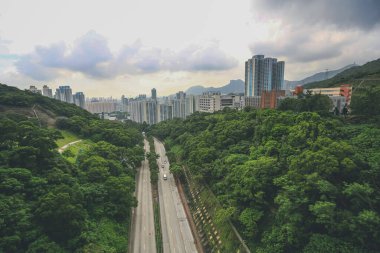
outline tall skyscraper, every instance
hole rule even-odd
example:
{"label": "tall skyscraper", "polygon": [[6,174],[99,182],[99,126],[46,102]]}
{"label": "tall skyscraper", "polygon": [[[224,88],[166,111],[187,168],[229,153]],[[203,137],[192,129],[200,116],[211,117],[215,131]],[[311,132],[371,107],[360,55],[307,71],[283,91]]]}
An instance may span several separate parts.
{"label": "tall skyscraper", "polygon": [[284,75],[285,67],[285,62],[283,61],[278,61],[277,64],[274,65],[274,73],[272,81],[273,81],[272,89],[275,90],[281,90],[285,89]]}
{"label": "tall skyscraper", "polygon": [[123,95],[122,94],[121,101],[121,111],[123,112],[127,112],[128,108],[129,101],[128,98]]}
{"label": "tall skyscraper", "polygon": [[154,100],[158,99],[157,98],[157,93],[155,88],[154,87],[151,91],[151,98]]}
{"label": "tall skyscraper", "polygon": [[285,61],[279,61],[278,63],[276,58],[265,58],[264,55],[256,55],[252,57],[252,58],[245,62],[245,96],[248,97],[257,96],[261,96],[263,91],[280,90],[283,88],[284,82],[284,77]]}
{"label": "tall skyscraper", "polygon": [[71,86],[60,86],[58,87],[60,88],[56,89],[55,98],[64,102],[71,103],[73,103],[73,98],[72,91],[70,87]]}
{"label": "tall skyscraper", "polygon": [[157,107],[158,103],[156,99],[154,99],[146,98],[146,95],[139,95],[138,97],[134,99],[130,99],[128,102],[128,112],[130,115],[130,119],[133,121],[140,123],[146,122],[148,124],[155,124],[158,122],[157,113]]}
{"label": "tall skyscraper", "polygon": [[42,94],[45,96],[50,97],[48,98],[53,98],[52,92],[52,88],[51,90],[47,85],[44,85],[42,90]]}
{"label": "tall skyscraper", "polygon": [[173,100],[172,101],[173,109],[172,107],[173,118],[181,118],[185,119],[186,117],[186,93],[182,92],[184,91],[179,91],[175,96]]}
{"label": "tall skyscraper", "polygon": [[76,92],[74,96],[73,94],[73,100],[74,104],[75,104],[80,107],[84,109],[85,107],[85,96],[83,92]]}

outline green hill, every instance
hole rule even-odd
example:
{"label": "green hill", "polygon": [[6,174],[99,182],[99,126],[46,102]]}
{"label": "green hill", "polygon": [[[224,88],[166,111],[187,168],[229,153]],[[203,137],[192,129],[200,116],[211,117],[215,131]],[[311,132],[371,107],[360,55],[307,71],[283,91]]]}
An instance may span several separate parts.
{"label": "green hill", "polygon": [[[0,252],[56,252],[60,253],[73,252],[124,252],[128,247],[128,232],[131,208],[137,204],[133,194],[135,187],[135,168],[139,166],[144,156],[140,126],[132,122],[125,123],[102,120],[76,106],[0,84]],[[57,140],[64,137],[68,139],[76,137],[84,139],[83,144],[90,143],[76,152],[69,150],[59,154],[57,150]],[[76,135],[62,136],[67,131]]]}
{"label": "green hill", "polygon": [[57,117],[66,117],[79,116],[87,118],[93,118],[94,116],[87,111],[73,104],[62,102],[58,100],[52,99],[42,95],[20,90],[18,88],[0,84],[0,113],[10,112],[22,114],[28,117],[36,117],[36,114],[44,125],[53,126]]}
{"label": "green hill", "polygon": [[[367,63],[361,66],[356,66],[348,69],[338,74],[332,78],[322,81],[314,82],[304,85],[304,89],[311,88],[319,88],[336,87],[342,84],[351,84],[356,86],[361,83],[364,79],[368,79],[365,81],[365,85],[380,84],[380,59],[378,59]],[[369,80],[371,79],[378,79],[376,80]]]}

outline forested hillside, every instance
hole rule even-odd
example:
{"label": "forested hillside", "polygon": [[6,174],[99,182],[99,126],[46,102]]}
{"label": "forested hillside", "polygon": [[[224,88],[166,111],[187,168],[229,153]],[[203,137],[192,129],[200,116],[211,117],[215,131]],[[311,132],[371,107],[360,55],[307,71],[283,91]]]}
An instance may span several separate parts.
{"label": "forested hillside", "polygon": [[[87,112],[77,107],[38,95],[1,85],[0,90],[0,105],[26,108],[37,105],[52,113],[52,117],[56,117],[56,128],[41,126],[36,118],[17,113],[1,112],[0,117],[0,252],[125,252],[128,246],[128,231],[131,207],[136,206],[136,200],[133,194],[135,183],[134,179],[135,169],[143,158],[142,137],[138,125],[131,122],[125,124],[97,119]],[[75,161],[71,162],[57,152],[56,140],[63,137],[57,128],[68,130],[82,138],[90,140],[93,144],[84,150],[80,150]]]}
{"label": "forested hillside", "polygon": [[181,161],[183,165],[188,166],[194,177],[212,189],[225,209],[224,216],[228,216],[236,226],[253,252],[331,252],[378,252],[380,245],[380,129],[378,125],[354,125],[346,123],[342,118],[325,117],[313,112],[287,112],[272,110],[256,110],[247,108],[243,111],[225,110],[214,114],[196,113],[185,120],[177,119],[160,123],[152,127],[150,133],[164,140],[169,150],[168,154],[172,161]]}
{"label": "forested hillside", "polygon": [[72,104],[66,103],[37,94],[32,93],[28,91],[22,91],[17,88],[1,84],[0,83],[0,106],[15,106],[21,108],[28,108],[37,105],[52,113],[52,116],[63,116],[67,117],[78,116],[89,118],[87,117],[93,118],[93,116],[88,112]]}
{"label": "forested hillside", "polygon": [[355,86],[361,83],[363,79],[369,79],[365,83],[365,85],[371,85],[375,84],[378,85],[380,81],[380,59],[378,59],[367,63],[361,66],[355,66],[344,71],[331,78],[322,81],[309,83],[303,86],[306,88],[316,88],[335,87],[346,83],[351,84]]}

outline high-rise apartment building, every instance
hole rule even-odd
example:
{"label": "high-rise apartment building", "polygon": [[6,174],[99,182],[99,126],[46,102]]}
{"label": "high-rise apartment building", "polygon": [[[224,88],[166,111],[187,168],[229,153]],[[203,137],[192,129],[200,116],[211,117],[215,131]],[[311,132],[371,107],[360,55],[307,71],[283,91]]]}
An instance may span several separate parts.
{"label": "high-rise apartment building", "polygon": [[248,97],[257,96],[261,96],[262,91],[281,90],[284,85],[284,76],[285,62],[281,61],[277,62],[277,58],[265,58],[264,55],[256,55],[252,57],[252,58],[245,62],[245,96]]}
{"label": "high-rise apartment building", "polygon": [[45,96],[50,97],[48,98],[53,98],[52,89],[51,89],[46,85],[44,85],[42,90],[42,94]]}
{"label": "high-rise apartment building", "polygon": [[185,99],[186,103],[185,106],[185,115],[186,117],[192,114],[196,111],[197,111],[197,96],[191,95],[187,95]]}
{"label": "high-rise apartment building", "polygon": [[158,122],[157,115],[157,100],[150,99],[146,99],[146,95],[139,95],[139,97],[134,99],[130,99],[128,105],[128,111],[130,115],[131,120],[136,122],[141,123],[145,122],[149,124],[154,124]]}
{"label": "high-rise apartment building", "polygon": [[73,103],[73,99],[72,90],[70,87],[71,86],[59,86],[59,87],[57,90],[56,88],[55,99],[65,102],[69,103]]}
{"label": "high-rise apartment building", "polygon": [[156,124],[157,122],[157,101],[152,99],[153,100],[146,100],[144,104],[145,108],[145,112],[146,118],[143,120],[145,121],[149,124]]}
{"label": "high-rise apartment building", "polygon": [[121,111],[123,112],[127,112],[128,110],[128,106],[129,102],[128,98],[123,95],[121,97]]}
{"label": "high-rise apartment building", "polygon": [[272,82],[273,80],[272,90],[284,90],[285,88],[284,76],[285,68],[285,62],[283,61],[278,61],[277,63],[273,65],[274,69],[273,76]]}
{"label": "high-rise apartment building", "polygon": [[181,118],[185,119],[186,117],[186,93],[182,92],[184,91],[179,91],[171,102],[172,102],[172,108],[173,118]]}
{"label": "high-rise apartment building", "polygon": [[80,107],[84,109],[85,107],[85,96],[83,92],[76,92],[73,96],[73,103]]}
{"label": "high-rise apartment building", "polygon": [[155,100],[157,99],[157,92],[155,88],[154,87],[151,91],[151,97],[154,101]]}
{"label": "high-rise apartment building", "polygon": [[173,107],[171,104],[167,103],[162,103],[164,104],[158,104],[157,107],[157,118],[158,122],[164,121],[165,120],[169,120],[173,118]]}
{"label": "high-rise apartment building", "polygon": [[120,102],[116,99],[110,98],[91,98],[86,100],[85,105],[86,110],[87,110],[92,113],[109,113],[113,112],[118,111]]}

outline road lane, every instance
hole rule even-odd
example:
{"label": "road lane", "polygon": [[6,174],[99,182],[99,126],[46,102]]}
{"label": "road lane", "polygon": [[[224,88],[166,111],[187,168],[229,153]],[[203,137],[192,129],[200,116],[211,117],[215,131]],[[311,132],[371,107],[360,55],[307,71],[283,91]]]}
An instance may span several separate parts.
{"label": "road lane", "polygon": [[[156,253],[155,231],[154,227],[153,206],[150,177],[149,163],[146,158],[142,163],[142,165],[139,170],[138,180],[137,185],[136,196],[138,201],[138,205],[134,211],[135,218],[132,227],[132,231],[131,235],[132,239],[132,252],[137,253]],[[144,146],[145,152],[149,152],[149,143],[144,139]]]}
{"label": "road lane", "polygon": [[[197,252],[192,233],[183,207],[173,175],[169,171],[169,164],[163,144],[156,139],[154,139],[156,153],[160,156],[157,161],[160,169],[158,185],[160,204],[161,225],[162,229],[163,248],[165,253],[193,253]],[[162,179],[165,173],[167,176],[167,180]]]}

